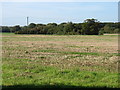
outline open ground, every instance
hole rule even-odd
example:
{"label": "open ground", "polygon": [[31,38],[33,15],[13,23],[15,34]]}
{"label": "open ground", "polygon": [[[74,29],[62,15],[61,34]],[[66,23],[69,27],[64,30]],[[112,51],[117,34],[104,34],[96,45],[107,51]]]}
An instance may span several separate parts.
{"label": "open ground", "polygon": [[17,35],[13,34],[3,33],[2,36],[2,58],[3,80],[3,88],[12,87],[47,87],[61,87],[59,88],[66,87],[98,87],[106,87],[111,88],[118,87],[118,36],[116,35]]}

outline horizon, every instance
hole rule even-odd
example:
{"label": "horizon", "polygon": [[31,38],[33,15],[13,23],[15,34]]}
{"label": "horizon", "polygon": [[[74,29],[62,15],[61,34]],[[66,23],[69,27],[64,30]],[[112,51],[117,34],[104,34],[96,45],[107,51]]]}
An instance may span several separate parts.
{"label": "horizon", "polygon": [[31,2],[6,2],[2,3],[2,11],[3,9],[2,16],[3,14],[2,21],[2,26],[16,26],[14,25],[26,26],[26,18],[29,17],[29,24],[31,23],[40,24],[55,23],[59,24],[65,22],[82,23],[84,22],[84,20],[93,18],[96,19],[101,22],[118,22],[118,16],[117,18],[118,12],[118,3],[116,2]]}
{"label": "horizon", "polygon": [[[32,22],[27,25],[19,25],[20,24],[12,25],[0,25],[4,27],[5,26],[11,27],[14,26],[19,26],[17,25],[21,26],[22,27],[30,25],[32,23],[34,22]],[[102,23],[119,23],[117,22],[99,22]],[[46,25],[50,23],[33,23],[36,24],[42,24]],[[66,22],[56,23],[57,25],[61,24],[62,23],[68,23],[70,21]],[[81,23],[85,23],[83,22],[71,22],[76,24]],[[49,22],[51,23],[55,23],[55,22]],[[93,18],[88,18],[91,19]]]}

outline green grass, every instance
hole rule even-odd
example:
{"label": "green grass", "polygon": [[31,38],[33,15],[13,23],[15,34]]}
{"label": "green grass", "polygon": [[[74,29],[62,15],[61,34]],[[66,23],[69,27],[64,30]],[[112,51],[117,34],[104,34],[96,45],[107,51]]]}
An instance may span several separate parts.
{"label": "green grass", "polygon": [[[36,65],[38,64],[34,65],[34,64],[29,66],[29,63],[23,63],[27,60],[15,59],[10,59],[13,61],[18,61],[14,63],[9,65],[3,65],[3,70],[7,73],[3,73],[3,85],[7,86],[6,87],[19,85],[24,87],[26,85],[33,85],[31,84],[41,87],[44,85],[49,85],[49,87],[53,86],[62,86],[62,87],[66,86],[71,87],[69,86],[88,87],[107,87],[111,88],[118,87],[118,75],[117,73],[113,73],[97,72],[84,71],[79,69],[80,68],[66,69],[62,69],[48,66]],[[2,60],[6,60],[5,58]],[[19,62],[20,61],[22,62]],[[36,67],[38,68],[35,68]]]}
{"label": "green grass", "polygon": [[45,49],[43,50],[34,50],[31,52],[42,52],[55,53],[67,54],[71,54],[84,55],[91,55],[98,56],[103,55],[106,56],[104,55],[113,56],[114,55],[119,56],[119,54],[117,53],[102,53],[88,52],[70,52],[58,51],[51,49]]}
{"label": "green grass", "polygon": [[0,34],[8,36],[9,35],[16,35],[13,33],[0,33]]}
{"label": "green grass", "polygon": [[118,71],[116,66],[118,61],[117,60],[117,56],[119,56],[116,49],[117,47],[115,43],[116,43],[117,36],[115,35],[108,35],[104,36],[100,35],[99,36],[95,35],[33,35],[20,35],[16,35],[12,33],[3,33],[2,41],[3,45],[2,49],[3,53],[2,59],[3,79],[2,86],[3,84],[3,89],[12,88],[25,88],[29,87],[34,88],[67,88],[99,88],[99,87],[103,88],[107,87],[108,88],[118,88]]}
{"label": "green grass", "polygon": [[99,55],[99,53],[94,53],[90,52],[92,53],[86,52],[64,52],[52,50],[33,50],[33,52],[46,52],[55,53],[68,54],[72,54],[85,55]]}

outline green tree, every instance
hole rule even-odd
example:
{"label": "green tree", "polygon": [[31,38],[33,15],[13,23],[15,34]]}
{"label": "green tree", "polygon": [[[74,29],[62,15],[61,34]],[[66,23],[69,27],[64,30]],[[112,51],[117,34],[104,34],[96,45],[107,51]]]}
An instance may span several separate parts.
{"label": "green tree", "polygon": [[[2,27],[2,32],[10,32],[10,28],[6,26],[2,26],[1,29]],[[0,30],[0,32],[1,32],[1,31]]]}
{"label": "green tree", "polygon": [[120,29],[116,28],[114,31],[114,33],[119,33],[120,31]]}
{"label": "green tree", "polygon": [[56,34],[57,33],[57,29],[55,28],[57,28],[57,24],[55,23],[49,23],[46,25],[47,33],[48,34]]}
{"label": "green tree", "polygon": [[18,31],[22,29],[21,28],[19,25],[17,25],[13,27],[14,31]]}
{"label": "green tree", "polygon": [[98,35],[99,33],[100,28],[99,23],[97,20],[98,19],[86,19],[82,25],[82,28],[81,33],[85,35]]}
{"label": "green tree", "polygon": [[82,27],[81,23],[76,24],[78,23],[74,24],[74,32],[77,34],[81,34],[81,31]]}
{"label": "green tree", "polygon": [[63,30],[65,35],[66,34],[73,34],[74,30],[74,24],[71,22],[67,22],[69,23],[65,24]]}
{"label": "green tree", "polygon": [[111,24],[106,24],[104,27],[104,32],[107,33],[113,33],[113,29],[114,30],[110,25]]}
{"label": "green tree", "polygon": [[36,26],[36,24],[32,23],[31,23],[27,26],[30,28],[35,28]]}

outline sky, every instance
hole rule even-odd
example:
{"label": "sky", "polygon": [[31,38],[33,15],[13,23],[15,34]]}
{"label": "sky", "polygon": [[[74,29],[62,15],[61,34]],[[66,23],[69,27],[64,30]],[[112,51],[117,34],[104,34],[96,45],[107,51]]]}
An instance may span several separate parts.
{"label": "sky", "polygon": [[119,2],[119,0],[0,0],[0,2]]}
{"label": "sky", "polygon": [[3,2],[2,5],[2,13],[0,17],[2,16],[2,25],[5,26],[10,26],[19,25],[23,26],[26,25],[26,18],[28,15],[29,19],[29,23],[37,23],[35,24],[41,23],[45,24],[50,23],[59,23],[57,24],[64,22],[71,22],[69,21],[76,23],[80,23],[84,21],[85,19],[92,18],[98,19],[98,21],[103,22],[117,22],[118,20],[118,2]]}

